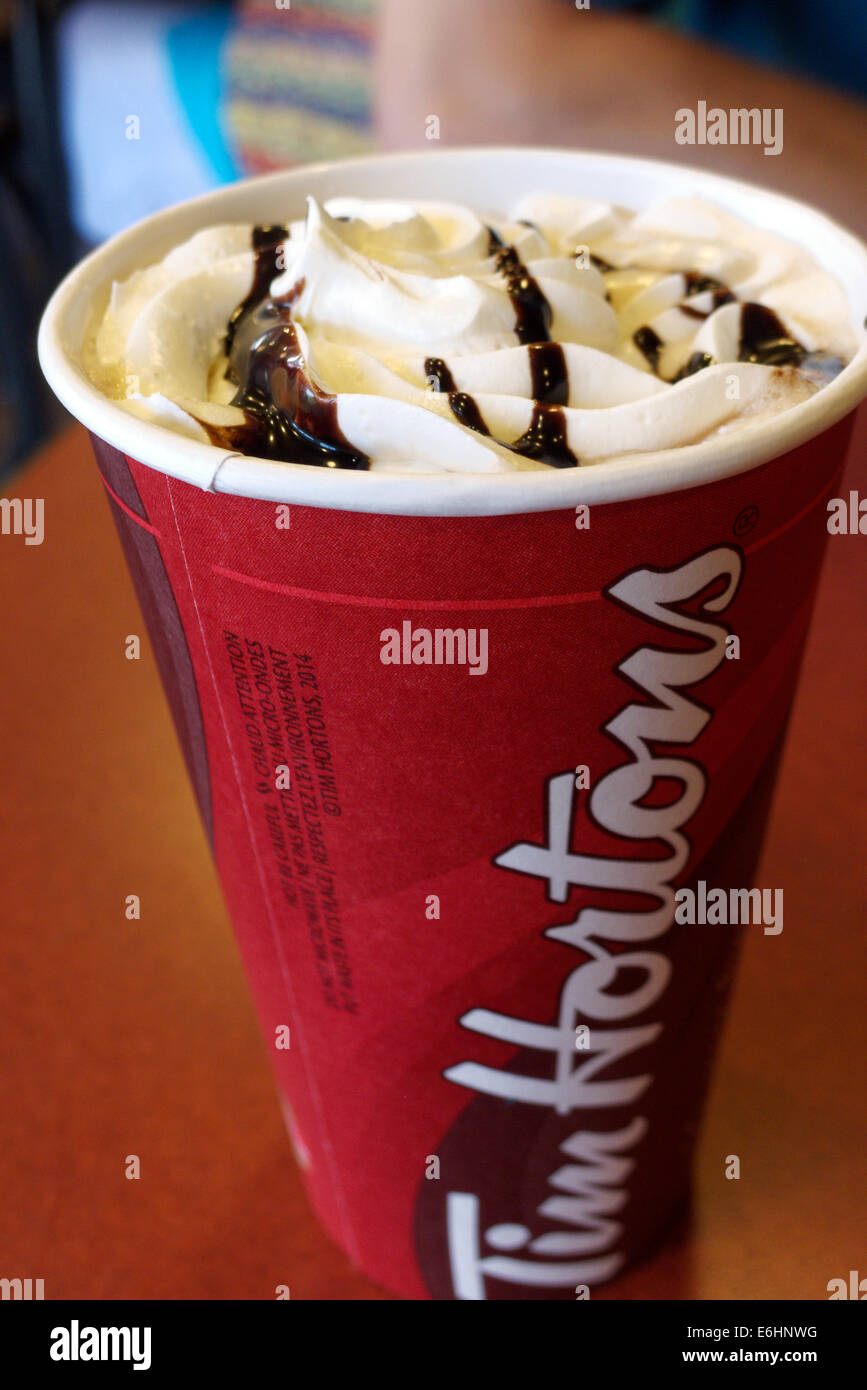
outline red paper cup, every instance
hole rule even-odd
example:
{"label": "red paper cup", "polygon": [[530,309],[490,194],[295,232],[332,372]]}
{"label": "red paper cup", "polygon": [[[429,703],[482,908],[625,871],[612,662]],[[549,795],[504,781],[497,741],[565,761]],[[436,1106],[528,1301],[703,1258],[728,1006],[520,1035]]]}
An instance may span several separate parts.
{"label": "red paper cup", "polygon": [[867,348],[814,398],[752,431],[625,463],[497,476],[386,476],[271,463],[225,454],[132,417],[95,390],[77,365],[83,337],[110,284],[204,226],[219,221],[275,222],[300,214],[306,193],[461,199],[496,211],[533,189],[580,192],[634,207],[687,190],[797,240],[847,284],[856,323],[867,311],[867,251],[846,232],[806,206],[727,179],[648,161],[553,151],[479,150],[392,156],[299,170],[230,187],[147,220],[94,253],[57,290],[39,335],[42,367],[60,399],[87,426],[150,632],[282,1092],[292,1137],[315,1208],[331,1234],[369,1276],[411,1299],[565,1299],[610,1278],[649,1247],[685,1202],[694,1142],[741,926],[675,924],[675,891],[749,890],[808,624],[855,406],[867,390]]}

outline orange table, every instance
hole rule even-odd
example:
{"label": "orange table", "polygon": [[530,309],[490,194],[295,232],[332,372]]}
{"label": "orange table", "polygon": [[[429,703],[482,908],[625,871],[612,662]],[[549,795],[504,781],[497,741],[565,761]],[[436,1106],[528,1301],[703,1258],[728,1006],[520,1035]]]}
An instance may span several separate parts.
{"label": "orange table", "polygon": [[[320,1230],[302,1192],[230,929],[149,649],[138,662],[124,659],[124,638],[144,630],[84,432],[67,431],[5,490],[9,496],[45,498],[45,542],[26,548],[21,537],[0,536],[0,575],[4,609],[0,799],[3,855],[0,1044],[4,1100],[0,1112],[0,1277],[44,1278],[46,1298],[274,1299],[276,1285],[289,1284],[294,1299],[363,1300],[389,1297],[360,1276]],[[829,1279],[867,1268],[862,1178],[867,1144],[864,888],[865,666],[863,644],[865,537],[833,537],[758,882],[785,887],[785,930],[775,939],[749,932],[699,1154],[692,1228],[596,1297],[625,1299],[824,1298]],[[845,485],[867,493],[867,411]],[[741,1156],[741,1180],[725,1180],[725,1156]],[[125,919],[125,897],[140,894],[141,920]],[[125,1159],[133,1153],[142,1161],[139,1181],[125,1178]]]}

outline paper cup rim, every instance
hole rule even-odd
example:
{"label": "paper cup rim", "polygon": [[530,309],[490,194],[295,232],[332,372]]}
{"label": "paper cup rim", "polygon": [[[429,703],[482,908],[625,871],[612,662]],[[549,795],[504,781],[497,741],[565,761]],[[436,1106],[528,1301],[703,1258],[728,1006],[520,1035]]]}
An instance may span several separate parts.
{"label": "paper cup rim", "polygon": [[[623,186],[621,204],[636,207],[635,188],[647,189],[647,197],[684,193],[705,196],[745,218],[784,232],[840,278],[849,298],[853,324],[860,334],[867,309],[867,245],[816,208],[765,188],[690,165],[601,152],[529,147],[469,147],[439,151],[399,152],[303,166],[232,183],[147,217],[95,249],[65,277],[47,304],[38,333],[38,355],[45,378],[63,405],[95,435],[147,466],[211,491],[263,500],[370,513],[417,515],[495,515],[554,510],[646,497],[706,484],[757,467],[821,434],[853,410],[867,394],[867,339],[862,335],[858,353],[839,376],[806,401],[759,425],[679,448],[565,470],[530,470],[491,474],[448,473],[408,474],[339,470],[263,460],[221,450],[136,417],[101,393],[76,360],[96,295],[106,292],[113,278],[150,263],[200,227],[231,220],[273,220],[246,210],[249,203],[265,203],[279,193],[301,210],[308,191],[326,198],[359,185],[370,196],[444,197],[452,181],[481,188],[501,187],[501,206],[522,193],[577,175],[582,193],[600,197],[599,184]],[[454,201],[473,201],[463,190]],[[282,217],[296,215],[288,205]]]}

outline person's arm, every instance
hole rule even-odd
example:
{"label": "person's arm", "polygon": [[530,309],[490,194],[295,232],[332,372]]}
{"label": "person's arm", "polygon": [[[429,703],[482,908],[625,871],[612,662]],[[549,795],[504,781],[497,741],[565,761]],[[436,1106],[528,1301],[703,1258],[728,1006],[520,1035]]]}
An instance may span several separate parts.
{"label": "person's arm", "polygon": [[[627,14],[579,10],[561,0],[381,0],[375,83],[376,124],[381,143],[392,149],[425,145],[427,117],[438,116],[442,145],[481,143],[549,144],[627,152],[692,163],[770,185],[817,203],[849,224],[867,224],[863,171],[864,104],[832,89],[753,64],[724,51]],[[761,146],[684,146],[675,142],[676,110],[696,107],[701,99],[711,108],[783,108],[783,150],[778,156],[765,156]]]}

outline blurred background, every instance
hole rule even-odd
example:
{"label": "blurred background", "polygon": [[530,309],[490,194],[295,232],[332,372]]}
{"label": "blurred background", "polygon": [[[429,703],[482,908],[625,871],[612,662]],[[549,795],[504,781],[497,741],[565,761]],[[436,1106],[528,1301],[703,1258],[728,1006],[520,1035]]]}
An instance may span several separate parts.
{"label": "blurred background", "polygon": [[[477,0],[216,0],[187,4],[153,0],[0,0],[0,236],[3,248],[0,303],[0,477],[13,471],[62,420],[41,380],[32,343],[40,312],[53,285],[87,249],[155,210],[242,175],[387,146],[423,146],[433,134],[443,144],[533,142],[618,150],[700,162],[808,197],[850,223],[863,223],[867,7],[859,0]],[[754,147],[687,148],[674,142],[675,111],[703,99],[710,105],[784,109],[785,150],[775,158]]]}

